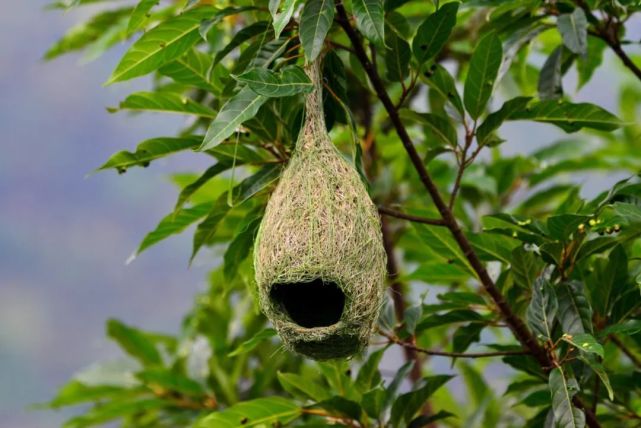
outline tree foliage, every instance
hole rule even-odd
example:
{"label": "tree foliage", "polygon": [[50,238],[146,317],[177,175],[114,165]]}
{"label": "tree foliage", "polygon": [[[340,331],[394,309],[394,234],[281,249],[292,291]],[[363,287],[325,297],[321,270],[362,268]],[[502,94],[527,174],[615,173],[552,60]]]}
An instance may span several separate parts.
{"label": "tree foliage", "polygon": [[[641,179],[640,137],[641,69],[626,32],[638,19],[641,3],[635,0],[465,1],[372,0],[168,1],[62,0],[51,6],[65,9],[91,5],[96,14],[69,31],[45,53],[48,59],[82,49],[92,59],[125,40],[130,45],[106,82],[110,85],[147,75],[154,82],[152,91],[133,93],[112,110],[180,114],[188,119],[176,136],[161,136],[140,143],[135,150],[117,152],[98,169],[122,172],[192,149],[211,161],[209,169],[175,177],[178,188],[177,205],[143,239],[136,255],[195,224],[192,259],[206,246],[215,249],[208,290],[197,296],[177,336],[153,333],[110,319],[106,332],[132,360],[128,365],[100,364],[80,372],[49,402],[50,407],[85,405],[66,427],[96,426],[118,420],[125,427],[214,427],[347,426],[351,427],[638,426],[641,419]],[[252,245],[267,200],[292,152],[303,117],[303,98],[311,86],[301,66],[324,52],[325,113],[331,138],[362,175],[382,213],[392,292],[367,355],[350,360],[315,363],[286,352],[253,302]],[[594,103],[574,101],[564,84],[575,79],[580,89],[602,68],[603,57],[616,61],[619,75],[610,82],[612,101],[618,99],[618,115]],[[518,138],[504,128],[517,120],[524,133],[555,126],[566,137],[537,143],[536,151],[519,145],[520,154],[505,154],[503,143]],[[576,175],[597,172],[630,176],[595,190],[578,186]],[[497,385],[487,362],[497,362],[508,385]],[[436,374],[436,358],[450,358],[452,368]],[[381,368],[382,360],[395,365],[392,373]]]}

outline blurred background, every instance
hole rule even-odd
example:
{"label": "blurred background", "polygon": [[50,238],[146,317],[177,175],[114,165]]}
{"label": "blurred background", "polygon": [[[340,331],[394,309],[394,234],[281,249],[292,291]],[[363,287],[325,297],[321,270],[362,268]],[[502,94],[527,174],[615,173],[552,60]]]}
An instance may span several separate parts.
{"label": "blurred background", "polygon": [[[123,114],[109,115],[104,108],[115,105],[129,93],[149,87],[144,79],[105,88],[101,86],[125,49],[124,45],[97,61],[86,63],[81,56],[67,56],[45,64],[41,56],[67,29],[92,12],[90,7],[65,13],[45,10],[46,0],[11,2],[0,16],[0,272],[0,428],[58,427],[65,415],[30,409],[33,404],[47,400],[74,372],[98,360],[116,358],[120,355],[104,336],[104,322],[112,316],[147,330],[177,332],[182,315],[190,308],[194,294],[203,287],[210,255],[204,253],[189,269],[190,233],[182,234],[155,247],[128,266],[124,263],[143,237],[174,206],[176,193],[167,173],[203,169],[198,155],[188,153],[172,158],[171,162],[156,161],[147,169],[133,169],[122,176],[109,172],[86,176],[114,152],[133,147],[146,138],[173,135],[184,119],[179,117],[147,115],[131,118]],[[573,99],[595,102],[614,112],[618,112],[617,85],[628,77],[620,71],[618,61],[608,53],[605,59],[606,66]],[[506,153],[528,153],[556,140],[561,134],[550,126],[517,123],[506,126]],[[586,194],[596,194],[618,177],[580,176]],[[637,25],[630,39],[641,39],[641,25]],[[569,75],[565,86],[572,92],[574,75]]]}

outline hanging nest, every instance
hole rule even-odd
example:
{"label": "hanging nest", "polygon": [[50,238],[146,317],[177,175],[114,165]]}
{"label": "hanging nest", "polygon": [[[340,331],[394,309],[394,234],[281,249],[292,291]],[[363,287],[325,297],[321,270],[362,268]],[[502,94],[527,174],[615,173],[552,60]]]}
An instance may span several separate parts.
{"label": "hanging nest", "polygon": [[346,357],[362,351],[368,342],[382,303],[386,273],[386,256],[382,241],[380,218],[357,171],[341,155],[329,139],[323,113],[320,59],[306,67],[306,71],[316,88],[307,96],[305,121],[289,164],[269,201],[256,239],[254,261],[261,308],[272,322],[288,348],[303,355],[320,360]]}

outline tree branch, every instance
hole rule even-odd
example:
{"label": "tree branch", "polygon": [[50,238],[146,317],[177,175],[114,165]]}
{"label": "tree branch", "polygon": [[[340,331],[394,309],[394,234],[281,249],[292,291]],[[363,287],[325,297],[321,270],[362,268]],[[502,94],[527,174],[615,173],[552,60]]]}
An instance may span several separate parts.
{"label": "tree branch", "polygon": [[[437,187],[426,168],[396,110],[376,69],[368,57],[359,36],[350,23],[345,9],[340,0],[336,0],[337,15],[336,20],[343,29],[350,40],[356,56],[366,72],[376,93],[381,101],[411,161],[419,176],[421,182],[430,195],[445,224],[477,275],[485,291],[490,295],[504,319],[519,342],[528,349],[541,366],[547,368],[551,367],[551,361],[547,352],[538,342],[523,322],[512,310],[490,277],[478,256],[474,251],[470,242],[463,233],[452,212],[446,204]],[[601,427],[594,414],[576,397],[575,404],[584,409],[589,427]]]}
{"label": "tree branch", "polygon": [[413,222],[431,225],[441,226],[445,226],[444,220],[440,219],[434,219],[417,216],[403,213],[384,206],[378,206],[378,211],[382,214],[388,216],[410,221]]}

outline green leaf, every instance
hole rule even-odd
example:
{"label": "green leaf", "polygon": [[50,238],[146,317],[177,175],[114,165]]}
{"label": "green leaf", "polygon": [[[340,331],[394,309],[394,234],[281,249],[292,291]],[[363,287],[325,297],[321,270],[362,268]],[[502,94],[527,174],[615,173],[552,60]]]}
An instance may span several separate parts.
{"label": "green leaf", "polygon": [[259,427],[285,425],[298,418],[302,413],[302,409],[296,404],[289,400],[282,397],[271,397],[261,398],[238,403],[221,411],[212,413],[199,421],[196,422],[195,428],[222,428]]}
{"label": "green leaf", "polygon": [[449,38],[452,31],[456,24],[456,16],[458,11],[459,3],[455,2],[444,4],[434,13],[429,16],[418,28],[416,35],[413,40],[412,45],[413,54],[420,64],[429,60],[436,56],[441,50]]}
{"label": "green leaf", "polygon": [[604,52],[608,45],[601,39],[594,37],[590,37],[588,40],[587,54],[577,57],[578,88],[581,88],[590,81],[594,73],[602,64]]}
{"label": "green leaf", "polygon": [[445,259],[455,261],[469,272],[473,276],[477,275],[465,256],[454,240],[446,229],[436,226],[428,226],[415,224],[414,226],[419,236],[426,245],[433,249],[436,254]]}
{"label": "green leaf", "polygon": [[149,369],[137,373],[136,377],[148,385],[157,386],[170,391],[174,391],[185,395],[198,397],[204,395],[205,392],[203,387],[197,382],[185,376],[178,373],[163,369]]}
{"label": "green leaf", "polygon": [[176,82],[186,84],[198,88],[210,91],[215,89],[209,79],[209,72],[213,63],[210,56],[192,48],[186,54],[175,61],[164,66],[159,69],[160,73],[171,78]]}
{"label": "green leaf", "polygon": [[254,218],[248,216],[240,226],[240,232],[237,233],[229,245],[224,256],[224,275],[227,280],[231,280],[236,276],[239,266],[248,256],[253,246],[254,240],[262,219],[262,216]]}
{"label": "green leaf", "polygon": [[593,104],[585,103],[574,104],[560,101],[549,100],[534,103],[519,111],[514,112],[509,118],[511,120],[531,120],[539,122],[552,124],[557,126],[569,133],[575,132],[585,127],[605,131],[612,131],[624,125],[617,117],[600,107]]}
{"label": "green leaf", "polygon": [[130,17],[128,24],[127,31],[127,35],[130,36],[142,28],[145,23],[148,19],[149,13],[153,7],[159,4],[159,0],[140,0],[134,9]]}
{"label": "green leaf", "polygon": [[451,74],[444,67],[439,64],[433,64],[422,75],[423,79],[431,88],[439,93],[443,99],[445,99],[454,106],[461,116],[464,114],[463,104],[460,95],[457,90],[455,81]]}
{"label": "green leaf", "polygon": [[421,415],[416,418],[409,423],[408,428],[421,428],[425,427],[434,426],[434,423],[440,420],[445,419],[451,417],[455,417],[456,415],[452,413],[447,411],[442,410],[432,415]]}
{"label": "green leaf", "polygon": [[94,407],[84,414],[75,417],[69,420],[64,424],[64,428],[82,428],[91,426],[102,425],[106,423],[117,419],[131,417],[137,414],[157,412],[168,405],[165,400],[154,398],[139,400],[131,400],[128,396],[123,399],[115,400]]}
{"label": "green leaf", "polygon": [[[293,14],[298,3],[298,0],[283,0],[280,8],[281,12],[276,11],[269,9],[272,14],[275,38],[279,38],[283,30],[290,21]],[[279,0],[275,3],[277,4],[282,2]]]}
{"label": "green leaf", "polygon": [[561,338],[564,341],[572,345],[576,348],[583,352],[588,353],[593,353],[603,358],[604,356],[604,350],[602,346],[592,335],[584,333],[576,334],[572,334],[564,333]]}
{"label": "green leaf", "polygon": [[199,150],[204,151],[215,147],[233,134],[242,123],[254,117],[267,98],[256,93],[248,87],[245,87],[232,98],[225,103],[210,125],[203,142]]}
{"label": "green leaf", "polygon": [[220,223],[230,210],[230,207],[228,203],[228,192],[219,197],[213,205],[210,205],[210,209],[205,218],[199,223],[193,236],[192,253],[190,259],[191,263],[203,245],[211,245]]}
{"label": "green leaf", "polygon": [[356,378],[355,385],[361,392],[366,392],[381,383],[381,376],[379,372],[379,364],[387,348],[382,348],[370,354],[367,360],[360,369]]}
{"label": "green leaf", "polygon": [[275,181],[280,175],[282,168],[282,164],[268,164],[251,176],[245,179],[231,191],[231,196],[227,193],[220,196],[205,219],[197,226],[194,236],[192,254],[190,259],[192,261],[202,246],[212,244],[220,222],[227,214],[231,207],[239,205],[246,201]]}
{"label": "green leaf", "polygon": [[530,327],[540,339],[547,340],[551,340],[554,321],[557,314],[558,304],[554,289],[547,279],[540,277],[535,283],[532,292],[532,298],[527,310],[526,318]]}
{"label": "green leaf", "polygon": [[568,241],[576,234],[580,225],[586,223],[590,220],[590,216],[571,214],[561,214],[548,217],[547,222],[547,227],[551,238],[562,241]]}
{"label": "green leaf", "polygon": [[110,109],[111,113],[120,110],[125,110],[151,112],[171,113],[193,115],[201,117],[210,118],[216,117],[216,112],[210,108],[187,97],[178,93],[164,92],[138,92],[128,96],[125,100],[120,103],[118,109]]}
{"label": "green leaf", "polygon": [[248,200],[259,192],[267,187],[278,179],[282,171],[283,165],[279,163],[274,163],[270,164],[266,164],[253,175],[245,179],[237,186],[233,189],[231,201],[233,206],[239,205]]}
{"label": "green leaf", "polygon": [[175,214],[170,214],[164,217],[153,231],[147,234],[138,248],[128,261],[128,263],[132,261],[141,253],[148,248],[172,235],[177,234],[183,231],[192,224],[208,214],[212,210],[213,202],[206,202],[187,209],[182,210]]}
{"label": "green leaf", "polygon": [[423,378],[423,385],[412,391],[402,395],[397,398],[392,407],[390,421],[391,425],[395,427],[399,426],[402,421],[406,423],[412,420],[415,415],[420,409],[428,398],[443,385],[450,380],[453,376],[445,375],[440,375]]}
{"label": "green leaf", "polygon": [[557,367],[550,372],[549,379],[549,386],[552,396],[552,405],[554,414],[554,418],[557,425],[562,428],[583,428],[585,425],[585,415],[578,409],[573,406],[572,399],[576,393],[580,390],[578,383],[573,377],[566,378],[566,375],[561,367]]}
{"label": "green leaf", "polygon": [[316,59],[322,48],[326,37],[332,25],[334,17],[334,4],[333,0],[306,0],[300,19],[299,35],[306,59],[310,62]]}
{"label": "green leaf", "polygon": [[[219,162],[206,170],[205,172],[194,181],[183,188],[180,193],[174,209],[175,214],[179,212],[187,201],[203,186],[210,180],[232,167],[232,163],[228,162]],[[242,164],[240,161],[236,165]]]}
{"label": "green leaf", "polygon": [[469,278],[470,274],[465,268],[444,262],[438,261],[421,264],[414,272],[406,278],[410,280],[417,280],[422,281],[428,284],[444,284],[448,285],[452,283],[463,283]]}
{"label": "green leaf", "polygon": [[593,277],[586,280],[594,310],[601,315],[608,315],[611,309],[623,288],[627,282],[628,262],[627,256],[624,248],[620,245],[616,245],[610,252],[607,260],[602,259],[597,261],[592,265],[593,271]]}
{"label": "green leaf", "polygon": [[103,400],[109,398],[116,397],[127,390],[119,386],[103,385],[88,385],[76,380],[72,380],[60,388],[55,397],[46,405],[54,409],[65,406],[69,406],[92,401]]}
{"label": "green leaf", "polygon": [[277,333],[275,329],[269,328],[265,328],[257,333],[251,338],[241,344],[233,351],[226,356],[233,357],[251,352],[253,350],[259,345],[269,339],[273,338]]}
{"label": "green leaf", "polygon": [[395,374],[392,380],[387,387],[385,391],[386,394],[383,406],[383,409],[386,409],[390,407],[396,397],[398,389],[407,376],[411,371],[414,365],[414,361],[411,361],[404,364],[400,368]]}
{"label": "green leaf", "polygon": [[482,260],[493,261],[500,261],[508,265],[512,262],[512,250],[516,247],[520,245],[518,241],[509,237],[501,235],[488,233],[481,233],[479,234],[469,234],[468,237],[473,247]]}
{"label": "green leaf", "polygon": [[154,344],[146,334],[115,319],[112,319],[107,322],[107,335],[118,343],[123,350],[146,366],[151,365],[157,365],[162,364],[162,359]]}
{"label": "green leaf", "polygon": [[353,12],[356,20],[356,26],[364,36],[377,46],[383,46],[385,39],[384,27],[385,25],[383,5],[383,0],[353,0],[352,3]]}
{"label": "green leaf", "polygon": [[477,119],[483,112],[493,91],[495,82],[502,59],[502,47],[501,42],[495,33],[490,33],[481,40],[476,47],[470,61],[469,69],[464,88],[464,103],[467,110],[473,119]]}
{"label": "green leaf", "polygon": [[130,79],[147,74],[180,57],[197,42],[201,39],[198,31],[201,21],[214,15],[217,9],[207,6],[192,8],[182,14],[168,19],[146,33],[127,51],[107,82],[109,84]]}
{"label": "green leaf", "polygon": [[286,373],[278,372],[277,375],[279,381],[284,390],[295,396],[302,394],[307,398],[316,402],[320,402],[330,398],[330,393],[315,381],[309,379],[308,377],[292,373]]}
{"label": "green leaf", "polygon": [[47,51],[44,56],[45,60],[50,60],[71,52],[83,49],[95,42],[112,28],[120,23],[123,19],[127,17],[132,8],[127,7],[119,9],[102,12],[92,17],[86,22],[74,27],[70,30],[59,40],[54,43]]}
{"label": "green leaf", "polygon": [[480,334],[483,329],[486,325],[479,323],[471,323],[457,328],[454,333],[452,339],[452,348],[453,352],[463,352],[468,349],[471,344],[480,341]]}
{"label": "green leaf", "polygon": [[599,378],[603,384],[606,388],[610,400],[614,400],[614,393],[609,378],[605,369],[601,363],[599,363],[595,357],[588,355],[579,355],[579,359],[591,368]]}
{"label": "green leaf", "polygon": [[574,11],[570,14],[565,14],[558,16],[557,25],[562,37],[564,45],[575,54],[584,55],[587,53],[587,30],[588,24],[586,16],[582,8],[576,7]]}
{"label": "green leaf", "polygon": [[558,316],[563,332],[573,335],[583,333],[592,333],[592,309],[585,295],[583,284],[577,281],[568,281],[560,284],[556,289],[559,307]]}
{"label": "green leaf", "polygon": [[553,51],[547,59],[542,68],[539,76],[538,87],[538,92],[540,100],[557,100],[563,96],[562,77],[563,47],[561,46]]}
{"label": "green leaf", "polygon": [[282,97],[291,96],[300,93],[307,93],[311,92],[313,88],[313,84],[303,70],[299,66],[292,65],[284,68],[278,73],[261,67],[253,68],[238,76],[233,77],[238,81],[244,83],[253,91],[258,94],[267,97]]}
{"label": "green leaf", "polygon": [[526,107],[531,98],[527,97],[518,97],[505,102],[499,110],[488,115],[484,122],[479,126],[476,132],[477,142],[483,146],[489,142],[493,134],[503,123],[507,119],[515,112],[521,110]]}
{"label": "green leaf", "polygon": [[347,399],[341,396],[334,396],[317,404],[316,405],[326,410],[335,416],[344,417],[355,420],[359,420],[362,412],[360,404],[352,400]]}
{"label": "green leaf", "polygon": [[200,137],[193,137],[175,138],[164,137],[160,138],[155,138],[144,141],[138,145],[135,152],[121,151],[111,156],[98,170],[116,169],[121,173],[134,166],[141,166],[146,167],[152,161],[178,152],[197,148],[200,142]]}
{"label": "green leaf", "polygon": [[448,119],[436,114],[428,113],[417,113],[408,109],[401,109],[400,114],[401,118],[419,123],[429,128],[442,144],[452,147],[456,147],[458,139],[456,130],[452,124]]}
{"label": "green leaf", "polygon": [[383,411],[384,401],[385,403],[386,392],[383,388],[379,386],[364,393],[362,397],[361,404],[363,408],[370,417],[375,419],[379,418]]}
{"label": "green leaf", "polygon": [[385,42],[389,49],[385,49],[384,56],[387,72],[386,76],[388,80],[393,82],[402,81],[407,77],[409,70],[409,62],[411,58],[411,52],[409,44],[399,37],[392,31],[386,31],[385,38]]}
{"label": "green leaf", "polygon": [[536,280],[541,274],[545,265],[541,259],[532,252],[526,250],[522,247],[517,247],[512,252],[512,274],[517,285],[526,289],[527,290],[533,290]]}
{"label": "green leaf", "polygon": [[217,64],[232,51],[243,43],[258,35],[263,35],[269,31],[269,23],[265,21],[259,21],[245,27],[238,31],[227,45],[216,54],[213,64]]}

